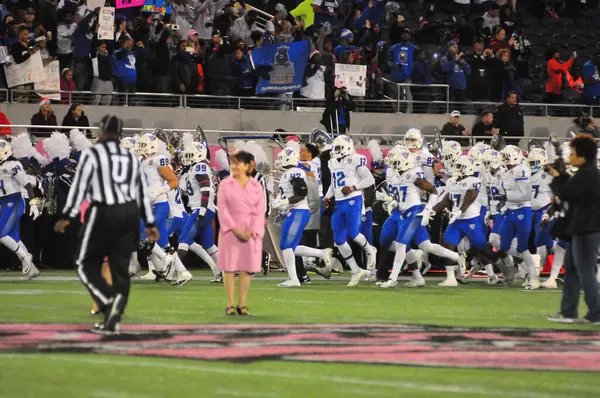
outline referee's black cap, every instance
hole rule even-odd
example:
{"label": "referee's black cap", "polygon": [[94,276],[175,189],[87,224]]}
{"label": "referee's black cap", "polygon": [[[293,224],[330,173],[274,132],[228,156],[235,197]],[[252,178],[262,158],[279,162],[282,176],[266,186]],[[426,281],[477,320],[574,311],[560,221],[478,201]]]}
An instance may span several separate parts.
{"label": "referee's black cap", "polygon": [[123,120],[114,114],[108,114],[103,116],[100,121],[98,125],[103,133],[114,134],[122,134],[123,124]]}

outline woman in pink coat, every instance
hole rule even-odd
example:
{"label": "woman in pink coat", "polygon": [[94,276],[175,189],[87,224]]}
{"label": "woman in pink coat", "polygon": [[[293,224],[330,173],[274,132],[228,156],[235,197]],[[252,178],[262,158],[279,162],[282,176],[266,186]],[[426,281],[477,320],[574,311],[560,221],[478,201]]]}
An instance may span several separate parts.
{"label": "woman in pink coat", "polygon": [[[230,163],[231,176],[222,181],[219,188],[217,204],[220,223],[218,269],[224,272],[224,284],[228,302],[226,310],[227,315],[235,315],[236,311],[240,315],[249,315],[246,299],[250,284],[250,273],[260,271],[262,258],[262,244],[265,231],[265,203],[263,189],[259,182],[250,176],[252,169],[251,163],[254,157],[249,153],[244,151],[238,151],[231,156]],[[234,306],[235,298],[235,272],[239,272],[239,304],[236,310]]]}

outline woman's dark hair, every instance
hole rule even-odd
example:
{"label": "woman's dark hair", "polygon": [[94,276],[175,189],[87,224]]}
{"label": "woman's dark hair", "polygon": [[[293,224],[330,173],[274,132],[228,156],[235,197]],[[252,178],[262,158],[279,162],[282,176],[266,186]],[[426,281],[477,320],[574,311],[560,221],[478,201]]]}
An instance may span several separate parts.
{"label": "woman's dark hair", "polygon": [[596,161],[597,151],[597,144],[594,138],[587,134],[579,134],[571,140],[569,146],[575,150],[577,156],[585,158],[586,162],[590,162],[594,163]]}
{"label": "woman's dark hair", "polygon": [[307,150],[311,153],[313,159],[318,157],[320,153],[320,152],[317,146],[311,143],[307,143],[305,146]]}
{"label": "woman's dark hair", "polygon": [[[240,150],[231,155],[231,161],[234,161],[239,163],[243,163],[251,166],[251,162],[254,161],[254,156],[250,153],[246,151],[242,150]],[[249,175],[251,171],[249,168],[248,173]]]}
{"label": "woman's dark hair", "polygon": [[73,112],[77,109],[78,106],[82,106],[82,104],[80,103],[72,103],[70,107],[70,111]]}

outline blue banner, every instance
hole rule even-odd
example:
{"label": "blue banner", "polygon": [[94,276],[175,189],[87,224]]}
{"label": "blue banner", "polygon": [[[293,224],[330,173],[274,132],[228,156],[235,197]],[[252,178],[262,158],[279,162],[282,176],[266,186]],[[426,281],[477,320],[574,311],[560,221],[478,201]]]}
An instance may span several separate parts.
{"label": "blue banner", "polygon": [[254,69],[258,69],[262,67],[269,67],[268,80],[261,77],[257,83],[256,94],[269,93],[267,92],[280,93],[288,93],[299,91],[303,84],[304,76],[309,54],[309,42],[307,41],[296,42],[274,45],[268,45],[251,51],[250,58]]}

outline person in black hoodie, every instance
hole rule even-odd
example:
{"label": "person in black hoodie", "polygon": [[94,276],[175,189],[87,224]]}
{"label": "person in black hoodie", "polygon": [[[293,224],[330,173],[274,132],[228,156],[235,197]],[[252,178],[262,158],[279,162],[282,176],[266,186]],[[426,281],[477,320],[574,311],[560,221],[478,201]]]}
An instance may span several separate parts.
{"label": "person in black hoodie", "polygon": [[196,66],[191,57],[191,53],[187,51],[188,45],[188,40],[181,40],[178,44],[178,52],[171,60],[172,89],[175,94],[195,94],[198,81],[198,75]]}
{"label": "person in black hoodie", "polygon": [[169,93],[171,86],[170,62],[165,62],[171,58],[171,54],[168,42],[171,35],[171,30],[161,22],[157,22],[157,34],[160,35],[154,47],[154,51],[155,59],[153,65],[153,69],[154,91],[160,93]]}
{"label": "person in black hoodie", "polygon": [[89,127],[89,121],[87,117],[84,113],[82,109],[82,105],[77,103],[73,103],[67,113],[63,119],[62,126],[75,127],[81,127],[81,130],[89,137],[91,137],[91,131],[85,127]]}
{"label": "person in black hoodie", "polygon": [[229,49],[230,45],[226,42],[224,42],[219,46],[213,48],[213,52],[207,57],[205,68],[205,78],[208,88],[208,93],[212,95],[224,96],[231,95],[233,86],[234,79],[232,73],[232,58]]}
{"label": "person in black hoodie", "polygon": [[350,128],[350,111],[355,110],[355,105],[347,91],[346,87],[340,87],[335,90],[333,101],[328,101],[322,117],[321,123],[327,130],[329,134],[337,133],[338,134],[345,134]]}
{"label": "person in black hoodie", "polygon": [[492,49],[484,49],[484,41],[482,37],[476,37],[473,41],[473,54],[467,55],[467,62],[471,67],[471,73],[468,79],[468,96],[472,101],[482,100],[486,101],[489,100],[491,83],[490,76],[490,71],[493,67],[495,63],[494,55]]}

